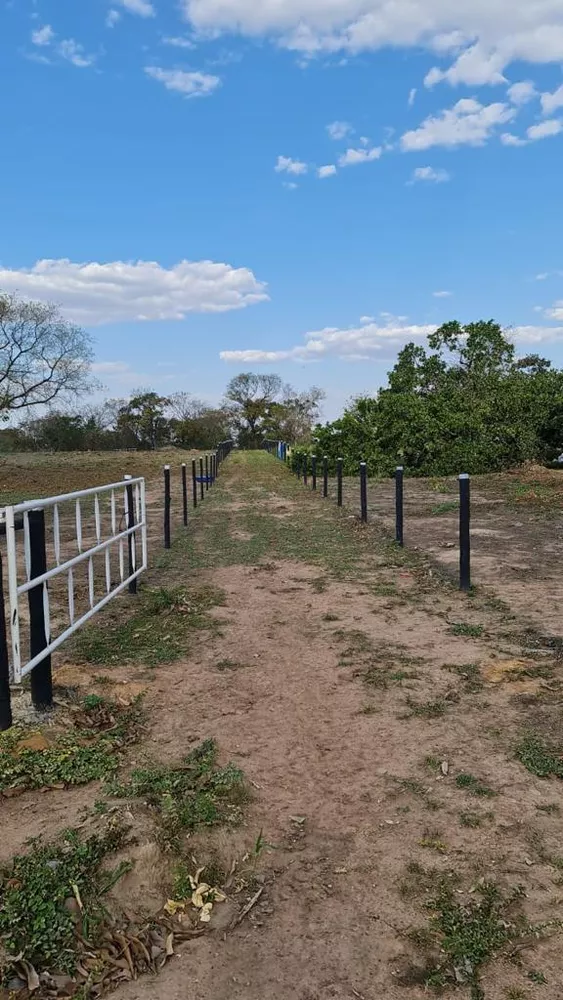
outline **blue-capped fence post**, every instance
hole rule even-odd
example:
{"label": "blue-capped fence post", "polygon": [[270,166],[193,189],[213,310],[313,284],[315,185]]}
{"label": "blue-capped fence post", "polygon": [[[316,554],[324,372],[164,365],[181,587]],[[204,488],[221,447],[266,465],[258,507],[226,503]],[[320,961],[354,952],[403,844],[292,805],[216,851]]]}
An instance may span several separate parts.
{"label": "blue-capped fence post", "polygon": [[470,481],[468,473],[459,475],[459,498],[460,504],[459,527],[460,567],[460,579],[459,586],[462,591],[469,591],[471,587],[470,556]]}

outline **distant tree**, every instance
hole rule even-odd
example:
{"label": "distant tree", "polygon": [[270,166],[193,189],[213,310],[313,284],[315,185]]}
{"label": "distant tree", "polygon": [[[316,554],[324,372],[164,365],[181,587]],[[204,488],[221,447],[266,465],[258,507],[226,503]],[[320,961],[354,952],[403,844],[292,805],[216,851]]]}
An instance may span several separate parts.
{"label": "distant tree", "polygon": [[116,429],[120,436],[125,447],[152,450],[162,446],[169,440],[169,422],[165,415],[165,411],[169,404],[169,400],[150,390],[139,390],[130,400],[119,409],[116,422]]}
{"label": "distant tree", "polygon": [[267,436],[295,444],[307,443],[310,439],[312,427],[319,417],[320,406],[326,395],[322,389],[314,386],[302,392],[297,392],[289,383],[282,386],[281,399],[272,405],[266,423],[265,429]]}
{"label": "distant tree", "polygon": [[236,376],[228,383],[225,395],[230,407],[233,426],[241,447],[254,448],[260,445],[264,437],[264,431],[271,414],[273,405],[282,388],[282,381],[279,375],[273,374],[242,373]]}
{"label": "distant tree", "polygon": [[180,420],[171,419],[170,424],[171,439],[173,444],[179,447],[197,449],[215,449],[220,442],[226,440],[231,434],[231,414],[223,408],[203,407],[197,415]]}
{"label": "distant tree", "polygon": [[181,421],[189,420],[200,417],[201,414],[210,409],[206,403],[192,394],[186,391],[179,391],[174,393],[169,397],[168,404],[168,409],[172,418]]}
{"label": "distant tree", "polygon": [[50,404],[57,398],[70,399],[90,391],[96,385],[91,373],[93,356],[91,339],[81,328],[64,320],[55,305],[21,300],[14,295],[0,294],[0,419],[6,420],[11,412],[38,405]]}

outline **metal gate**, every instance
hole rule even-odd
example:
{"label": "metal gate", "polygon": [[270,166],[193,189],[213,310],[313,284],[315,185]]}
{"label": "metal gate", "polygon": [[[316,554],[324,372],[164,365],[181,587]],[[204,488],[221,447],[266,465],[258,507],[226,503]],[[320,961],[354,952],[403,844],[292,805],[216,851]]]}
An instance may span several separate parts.
{"label": "metal gate", "polygon": [[[18,683],[114,597],[128,587],[134,590],[137,577],[147,568],[147,532],[145,478],[128,478],[122,482],[9,506],[0,511],[0,520],[5,523],[8,578],[8,616],[11,650],[10,675]],[[22,655],[22,633],[29,625],[27,615],[32,596],[42,602],[41,633],[34,652],[32,640],[28,659]],[[56,601],[52,596],[50,588],[57,587]],[[84,584],[77,579],[82,573]]]}

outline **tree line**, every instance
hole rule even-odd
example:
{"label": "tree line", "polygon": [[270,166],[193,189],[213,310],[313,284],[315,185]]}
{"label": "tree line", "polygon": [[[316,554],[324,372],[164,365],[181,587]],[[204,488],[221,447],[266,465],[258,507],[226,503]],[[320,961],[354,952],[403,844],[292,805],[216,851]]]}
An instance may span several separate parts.
{"label": "tree line", "polygon": [[371,474],[390,475],[399,463],[412,475],[454,475],[463,471],[476,474],[503,470],[530,461],[544,462],[556,459],[563,449],[563,371],[553,368],[550,361],[535,354],[518,357],[513,343],[499,325],[492,320],[461,325],[457,320],[444,324],[428,338],[428,349],[410,342],[401,351],[384,387],[374,397],[364,396],[354,399],[337,421],[314,427],[314,449],[334,462],[342,456],[346,474],[357,474],[359,460],[366,460]]}
{"label": "tree line", "polygon": [[[242,448],[257,448],[267,437],[299,442],[309,441],[312,426],[317,419],[324,393],[316,387],[300,392],[274,374],[241,373],[229,381],[221,405],[211,406],[185,390],[164,396],[149,388],[136,390],[129,399],[107,399],[96,405],[84,405],[84,396],[101,387],[92,374],[93,348],[90,336],[79,327],[65,320],[55,305],[27,301],[0,293],[0,420],[12,423],[0,430],[0,451],[63,451],[137,449],[155,449],[169,445],[181,448],[212,449],[221,441],[233,437]],[[19,423],[13,426],[14,415],[19,416]]]}

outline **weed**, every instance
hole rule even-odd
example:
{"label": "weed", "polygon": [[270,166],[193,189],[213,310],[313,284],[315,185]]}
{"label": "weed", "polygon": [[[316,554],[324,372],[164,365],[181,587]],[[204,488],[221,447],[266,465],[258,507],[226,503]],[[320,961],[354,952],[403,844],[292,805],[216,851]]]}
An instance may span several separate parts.
{"label": "weed", "polygon": [[219,661],[215,664],[215,668],[221,672],[229,670],[234,670],[244,668],[248,665],[238,661],[227,658]]}
{"label": "weed", "polygon": [[322,620],[324,621],[331,622],[337,621],[339,620],[339,616],[335,614],[331,613],[327,613],[322,616]]}
{"label": "weed", "polygon": [[539,985],[543,985],[547,984],[547,980],[545,976],[541,971],[535,970],[530,970],[527,975],[527,978],[532,982]]}
{"label": "weed", "polygon": [[434,719],[442,717],[445,713],[448,707],[445,699],[441,698],[420,703],[407,696],[406,703],[410,711],[406,718],[415,717],[419,717],[429,719]]}
{"label": "weed", "polygon": [[140,662],[151,666],[176,660],[186,653],[192,630],[217,630],[219,623],[209,613],[211,608],[225,603],[224,593],[212,587],[202,587],[194,591],[180,587],[175,589],[159,588],[147,591],[140,597],[136,612],[129,618],[112,625],[107,622],[88,626],[76,634],[74,649],[76,657],[87,662],[106,664],[118,664],[130,662]]}
{"label": "weed", "polygon": [[428,810],[435,811],[439,809],[438,803],[431,797],[429,789],[425,787],[422,783],[415,779],[396,779],[399,787],[402,791],[407,792],[420,798]]}
{"label": "weed", "polygon": [[[85,728],[75,728],[47,739],[40,733],[27,732],[19,727],[14,727],[0,735],[0,790],[44,788],[63,785],[80,785],[94,780],[106,778],[117,769],[119,751],[136,736],[136,729],[141,717],[140,701],[123,710],[95,696],[88,696],[83,702],[84,712],[81,718]],[[88,716],[93,715],[97,718],[101,712],[105,720],[108,715],[114,723],[107,732],[92,733]]]}
{"label": "weed", "polygon": [[0,940],[10,955],[19,955],[39,970],[50,967],[71,974],[76,966],[79,943],[77,937],[76,913],[80,913],[81,936],[94,944],[104,915],[103,897],[115,883],[131,867],[125,861],[112,870],[105,866],[106,858],[124,845],[125,829],[113,824],[106,832],[83,839],[76,830],[68,830],[58,844],[42,846],[37,840],[28,855],[16,856],[7,867],[0,868],[0,887],[2,899],[0,910]]}
{"label": "weed", "polygon": [[482,636],[484,631],[484,626],[461,622],[457,623],[453,623],[448,630],[450,634],[457,636],[463,636],[473,638],[478,638]]}
{"label": "weed", "polygon": [[442,758],[432,755],[428,755],[424,760],[424,765],[430,770],[436,773],[441,773]]}
{"label": "weed", "polygon": [[467,811],[460,813],[459,817],[461,825],[470,828],[478,828],[483,825],[483,821],[488,820],[490,821],[494,819],[494,815],[492,812],[482,813]]}
{"label": "weed", "polygon": [[442,854],[447,853],[448,849],[439,831],[435,830],[426,830],[424,833],[422,838],[419,843],[421,847],[437,851],[437,852]]}
{"label": "weed", "polygon": [[443,665],[442,669],[458,675],[464,683],[464,689],[466,693],[477,693],[481,691],[484,686],[481,674],[478,665],[472,663],[470,664],[447,664]]}
{"label": "weed", "polygon": [[459,506],[459,502],[456,499],[451,501],[446,501],[437,505],[431,509],[431,515],[439,515],[453,512],[458,510]]}
{"label": "weed", "polygon": [[507,1000],[527,1000],[528,994],[523,990],[519,988],[515,987],[511,987],[507,989],[506,996]]}
{"label": "weed", "polygon": [[530,772],[538,777],[545,778],[553,776],[563,778],[563,758],[560,750],[544,741],[539,735],[528,732],[522,737],[515,749],[516,759],[526,767]]}
{"label": "weed", "polygon": [[249,798],[242,772],[231,763],[220,769],[217,765],[218,746],[211,738],[202,743],[176,765],[154,765],[132,771],[128,784],[111,786],[111,793],[117,797],[143,800],[157,815],[164,847],[179,850],[183,835],[198,827],[238,822],[241,817],[241,807]]}
{"label": "weed", "polygon": [[548,815],[559,815],[561,811],[560,806],[556,803],[548,803],[541,805],[536,805],[537,810],[544,813]]}
{"label": "weed", "polygon": [[455,783],[458,788],[468,791],[472,795],[476,797],[494,797],[497,793],[478,779],[472,774],[462,772],[456,776]]}
{"label": "weed", "polygon": [[369,716],[377,714],[380,712],[380,708],[373,704],[366,704],[359,710],[359,714],[361,714]]}
{"label": "weed", "polygon": [[310,580],[310,585],[314,592],[319,593],[325,592],[328,586],[328,581],[326,577],[320,577]]}

